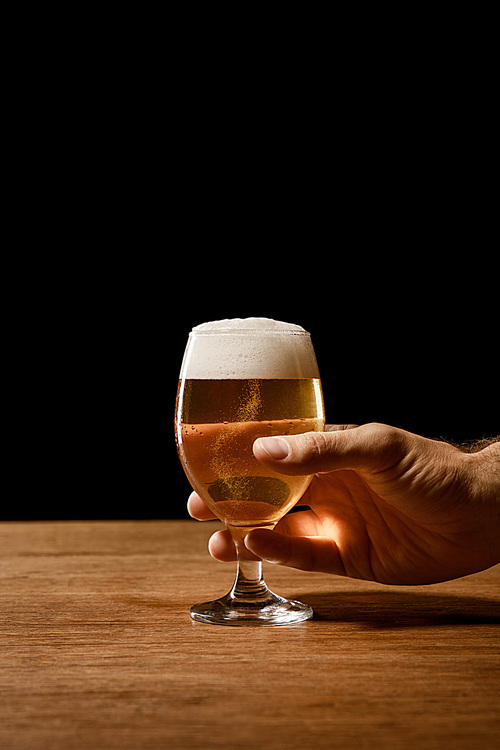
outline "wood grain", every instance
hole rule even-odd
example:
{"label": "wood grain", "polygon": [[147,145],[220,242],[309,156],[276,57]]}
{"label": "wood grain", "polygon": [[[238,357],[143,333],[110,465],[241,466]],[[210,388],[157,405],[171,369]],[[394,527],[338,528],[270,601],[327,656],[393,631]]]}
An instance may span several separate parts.
{"label": "wood grain", "polygon": [[95,750],[111,748],[142,750],[202,748],[399,748],[499,748],[500,740],[500,566],[467,578],[427,587],[392,587],[266,566],[266,580],[275,592],[310,602],[316,612],[315,620],[287,628],[236,628],[206,625],[189,620],[189,604],[225,594],[232,584],[234,566],[217,563],[209,557],[205,543],[217,525],[185,521],[119,522],[1,523],[0,530],[0,748],[4,750]]}

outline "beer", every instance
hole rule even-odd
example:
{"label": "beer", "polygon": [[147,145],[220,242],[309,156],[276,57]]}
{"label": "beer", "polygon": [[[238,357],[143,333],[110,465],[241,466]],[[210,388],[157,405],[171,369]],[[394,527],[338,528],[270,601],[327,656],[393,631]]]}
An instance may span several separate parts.
{"label": "beer", "polygon": [[264,378],[232,379],[186,379],[179,382],[177,405],[176,434],[179,453],[191,484],[217,516],[226,524],[236,540],[243,538],[251,528],[264,527],[271,528],[300,498],[311,481],[312,476],[288,476],[276,473],[260,464],[253,455],[252,444],[258,437],[293,434],[311,431],[321,431],[324,427],[323,404],[319,378]]}

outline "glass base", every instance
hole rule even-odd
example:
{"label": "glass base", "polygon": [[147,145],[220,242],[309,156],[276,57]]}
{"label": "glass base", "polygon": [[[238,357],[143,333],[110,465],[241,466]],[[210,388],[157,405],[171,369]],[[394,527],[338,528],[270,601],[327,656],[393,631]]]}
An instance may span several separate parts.
{"label": "glass base", "polygon": [[190,610],[190,617],[197,621],[214,624],[240,626],[240,625],[263,626],[289,625],[299,623],[309,619],[313,616],[313,609],[307,604],[292,600],[287,600],[274,594],[267,589],[266,596],[256,601],[236,601],[232,590],[229,594],[217,600],[194,605]]}

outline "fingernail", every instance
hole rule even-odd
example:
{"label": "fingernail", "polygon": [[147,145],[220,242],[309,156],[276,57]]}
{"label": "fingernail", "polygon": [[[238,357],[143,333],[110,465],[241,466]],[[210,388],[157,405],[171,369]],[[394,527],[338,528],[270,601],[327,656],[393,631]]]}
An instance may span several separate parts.
{"label": "fingernail", "polygon": [[259,443],[262,448],[272,459],[281,460],[287,457],[289,452],[289,447],[287,442],[281,438],[266,437],[259,439]]}

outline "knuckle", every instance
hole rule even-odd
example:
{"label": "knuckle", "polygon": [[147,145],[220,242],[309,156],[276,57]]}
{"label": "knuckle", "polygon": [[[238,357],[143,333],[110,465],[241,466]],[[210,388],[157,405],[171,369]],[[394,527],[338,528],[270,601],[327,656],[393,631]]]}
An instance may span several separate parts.
{"label": "knuckle", "polygon": [[408,433],[398,428],[378,423],[369,423],[360,428],[364,431],[366,440],[371,442],[373,446],[376,446],[378,456],[383,461],[390,462],[397,461],[407,449],[407,443]]}
{"label": "knuckle", "polygon": [[375,423],[369,423],[363,426],[366,437],[371,439],[379,445],[390,447],[401,443],[398,428],[374,422]]}

